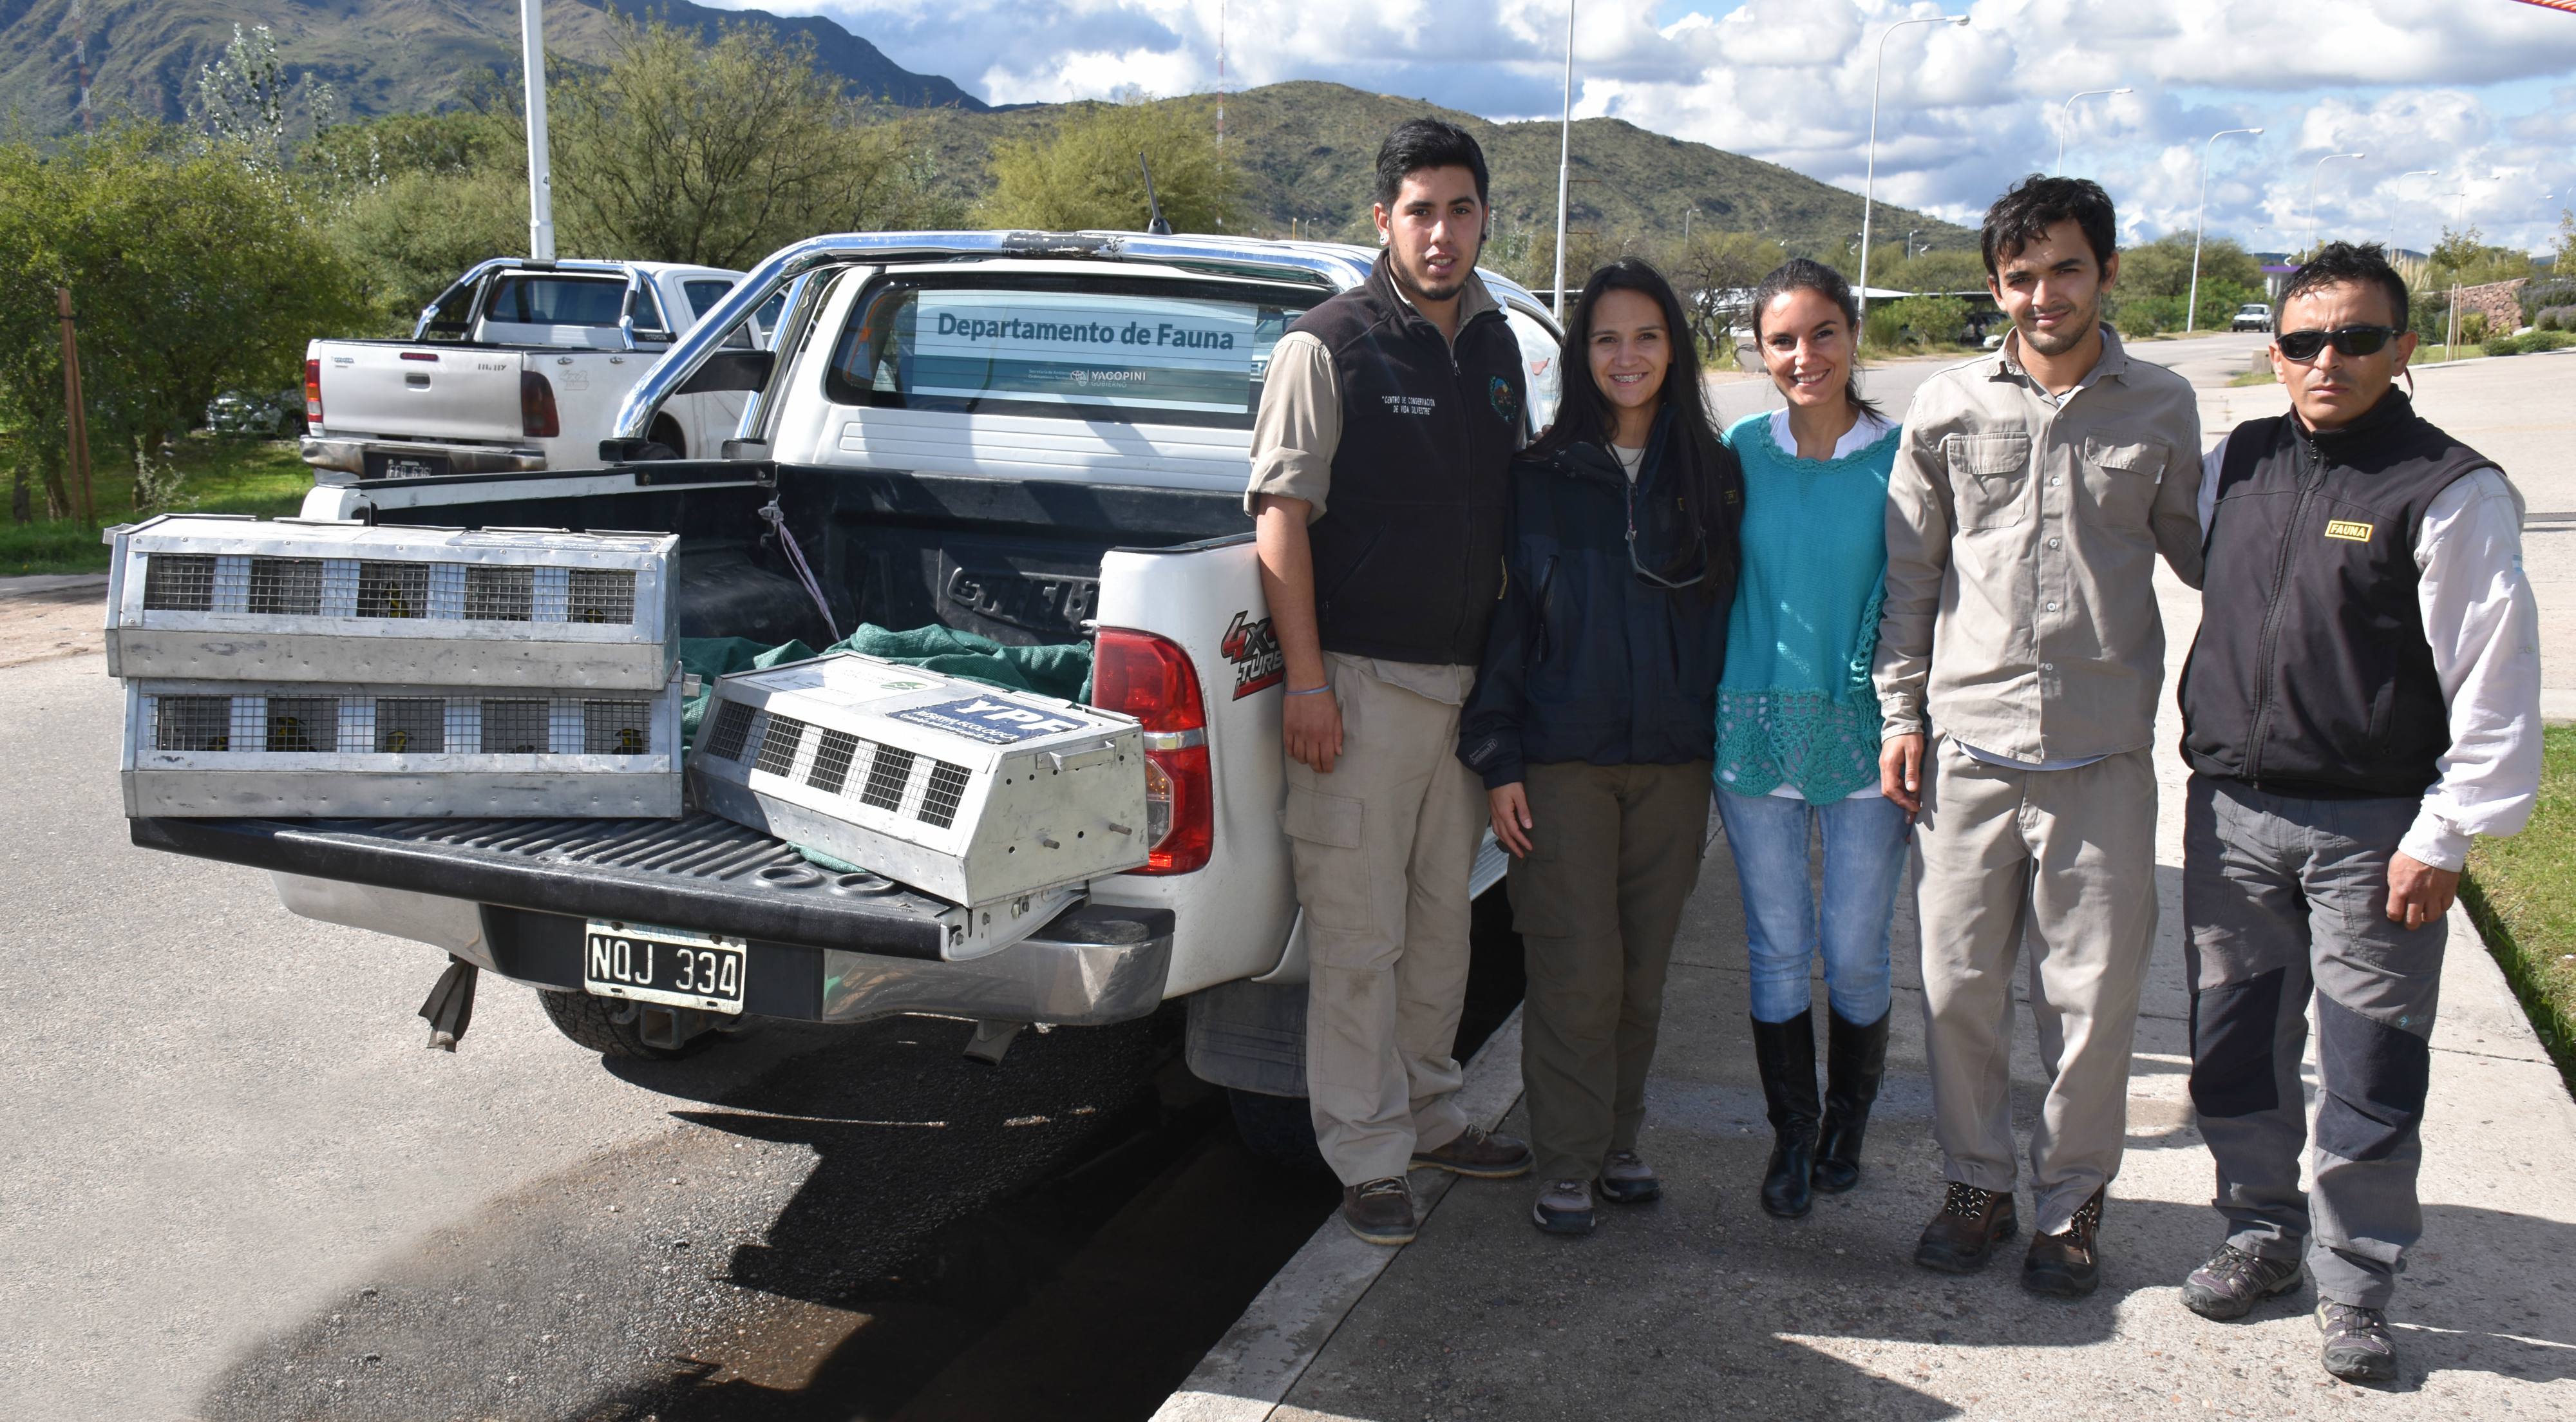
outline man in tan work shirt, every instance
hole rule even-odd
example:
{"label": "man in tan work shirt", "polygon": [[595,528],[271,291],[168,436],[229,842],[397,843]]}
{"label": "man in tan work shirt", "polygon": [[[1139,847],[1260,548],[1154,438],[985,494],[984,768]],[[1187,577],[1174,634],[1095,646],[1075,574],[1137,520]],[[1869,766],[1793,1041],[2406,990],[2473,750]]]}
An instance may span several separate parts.
{"label": "man in tan work shirt", "polygon": [[2132,1033],[2158,915],[2153,854],[2157,789],[2149,754],[2163,671],[2164,635],[2150,577],[2159,552],[2188,585],[2202,579],[2196,497],[2201,453],[2195,396],[2183,378],[2130,356],[2101,320],[2102,295],[2117,279],[2113,204],[2094,182],[2032,176],[1993,204],[1981,234],[1991,289],[2014,326],[1999,354],[1936,374],[1912,401],[1889,490],[1887,583],[1874,674],[1883,709],[1882,789],[1917,814],[1916,886],[1936,1135],[1950,1183],[1914,1257],[1927,1268],[1970,1273],[2017,1230],[2009,1074],[2013,968],[2026,943],[2039,1052],[2050,1081],[2029,1144],[2036,1219],[2021,1282],[2034,1292],[2080,1298],[2097,1284],[2096,1229],[2122,1154]]}
{"label": "man in tan work shirt", "polygon": [[1378,153],[1375,218],[1386,244],[1366,284],[1328,299],[1299,319],[1273,350],[1253,431],[1247,508],[1256,518],[1263,587],[1286,667],[1283,720],[1288,785],[1284,811],[1309,963],[1306,1076],[1319,1149],[1345,1186],[1342,1219],[1357,1237],[1385,1245],[1410,1241],[1417,1223],[1405,1176],[1413,1165],[1502,1179],[1531,1168],[1527,1145],[1471,1127],[1452,1099],[1463,1078],[1452,1052],[1469,969],[1469,876],[1486,817],[1483,787],[1456,758],[1457,725],[1500,589],[1510,463],[1526,424],[1518,343],[1474,269],[1488,217],[1486,163],[1472,136],[1427,118],[1399,125]]}

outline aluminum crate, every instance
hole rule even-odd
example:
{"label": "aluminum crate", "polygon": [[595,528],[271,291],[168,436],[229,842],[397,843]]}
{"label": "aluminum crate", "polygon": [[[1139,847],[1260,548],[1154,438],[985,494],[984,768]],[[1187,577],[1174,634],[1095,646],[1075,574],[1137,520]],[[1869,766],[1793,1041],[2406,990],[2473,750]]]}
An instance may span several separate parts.
{"label": "aluminum crate", "polygon": [[986,685],[846,652],[717,681],[688,764],[693,797],[704,808],[977,911],[976,938],[983,938],[983,908],[996,905],[995,930],[1046,908],[1046,895],[1141,866],[1147,858],[1146,767],[1138,723],[1114,712]]}
{"label": "aluminum crate", "polygon": [[576,534],[557,530],[424,528],[220,515],[164,515],[108,531],[112,555],[105,642],[109,673],[119,677],[307,683],[660,690],[677,664],[673,534]]}
{"label": "aluminum crate", "polygon": [[675,675],[655,692],[409,685],[128,679],[126,726],[121,766],[126,812],[133,817],[451,817],[455,816],[676,817],[682,812],[681,725],[684,678]]}

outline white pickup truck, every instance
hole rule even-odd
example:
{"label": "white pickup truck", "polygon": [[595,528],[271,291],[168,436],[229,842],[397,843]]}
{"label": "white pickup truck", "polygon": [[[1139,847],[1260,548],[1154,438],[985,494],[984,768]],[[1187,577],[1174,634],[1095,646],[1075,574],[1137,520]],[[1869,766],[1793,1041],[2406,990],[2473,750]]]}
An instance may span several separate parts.
{"label": "white pickup truck", "polygon": [[[342,484],[388,477],[597,468],[599,445],[627,394],[670,345],[740,282],[742,272],[667,263],[494,259],[470,270],[421,313],[410,340],[319,339],[309,343],[305,365],[306,434],[299,448],[321,484]],[[671,456],[713,455],[734,428],[744,402],[737,393],[715,393],[669,400],[648,434]],[[736,329],[731,339],[746,348],[767,332],[758,319]]]}
{"label": "white pickup truck", "polygon": [[[682,632],[824,640],[822,619],[778,537],[793,536],[838,627],[948,625],[1016,644],[1091,644],[1096,701],[1143,721],[1156,840],[1146,868],[1091,882],[1086,901],[1020,944],[966,961],[941,957],[894,901],[806,863],[779,841],[702,813],[671,822],[135,820],[136,843],[272,869],[287,906],[301,914],[418,940],[538,990],[567,1036],[606,1053],[672,1056],[710,1043],[743,1020],[588,993],[581,946],[590,921],[638,921],[748,940],[744,1015],[843,1022],[913,1011],[1002,1023],[1098,1024],[1133,1019],[1186,996],[1190,1066],[1295,1138],[1303,1122],[1304,950],[1282,828],[1281,672],[1241,498],[1267,352],[1300,312],[1364,279],[1372,253],[1340,245],[1119,234],[905,233],[820,237],[772,255],[681,340],[625,401],[609,453],[639,453],[671,400],[722,390],[749,396],[728,461],[635,461],[569,480],[497,472],[316,487],[306,517],[677,531]],[[1552,419],[1558,385],[1554,324],[1523,288],[1487,272],[1529,363],[1533,425]],[[730,336],[783,292],[775,349]],[[1480,953],[1511,941],[1493,895],[1480,909]],[[1480,894],[1500,878],[1504,860],[1489,840],[1471,886]]]}

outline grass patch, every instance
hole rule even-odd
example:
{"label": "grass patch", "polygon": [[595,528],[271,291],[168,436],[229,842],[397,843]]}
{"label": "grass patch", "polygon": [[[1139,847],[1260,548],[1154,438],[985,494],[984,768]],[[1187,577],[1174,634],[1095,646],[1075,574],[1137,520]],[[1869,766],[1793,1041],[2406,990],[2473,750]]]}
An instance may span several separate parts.
{"label": "grass patch", "polygon": [[2420,365],[2486,358],[2487,354],[2480,344],[2464,342],[2456,346],[2428,343],[2419,346],[2409,364]]}
{"label": "grass patch", "polygon": [[2227,385],[2232,388],[2237,388],[2277,384],[2279,380],[2274,370],[2267,366],[2259,369],[2250,369],[2232,378]]}
{"label": "grass patch", "polygon": [[[311,470],[299,456],[293,440],[256,440],[195,432],[176,444],[173,461],[183,477],[169,512],[247,513],[272,518],[294,514],[313,483]],[[109,553],[98,532],[73,519],[0,525],[0,575],[106,571]],[[93,501],[102,527],[144,517],[133,508],[134,472],[129,462],[110,461],[93,470]],[[0,465],[15,455],[12,437],[0,436]],[[42,488],[33,491],[41,507]]]}
{"label": "grass patch", "polygon": [[2527,829],[2508,839],[2479,839],[2470,854],[2460,898],[2572,1091],[2576,1093],[2576,726],[2560,725],[2545,728],[2543,776],[2537,804]]}

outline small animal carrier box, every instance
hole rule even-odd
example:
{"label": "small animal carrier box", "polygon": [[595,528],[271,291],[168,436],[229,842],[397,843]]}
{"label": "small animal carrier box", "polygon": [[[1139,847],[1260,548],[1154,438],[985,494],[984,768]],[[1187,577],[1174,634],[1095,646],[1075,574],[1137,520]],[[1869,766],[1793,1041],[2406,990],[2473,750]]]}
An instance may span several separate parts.
{"label": "small animal carrier box", "polygon": [[684,679],[675,675],[656,691],[221,681],[129,678],[122,776],[127,815],[134,817],[677,817],[683,809],[680,724]]}
{"label": "small animal carrier box", "polygon": [[659,693],[677,666],[673,535],[506,529],[462,530],[216,515],[164,515],[108,531],[112,555],[105,642],[109,674],[127,678],[541,689],[572,687]]}
{"label": "small animal carrier box", "polygon": [[698,803],[717,813],[963,906],[1003,903],[1135,868],[1146,862],[1146,770],[1138,722],[1115,712],[989,686],[850,652],[719,679],[690,757],[691,784]]}

